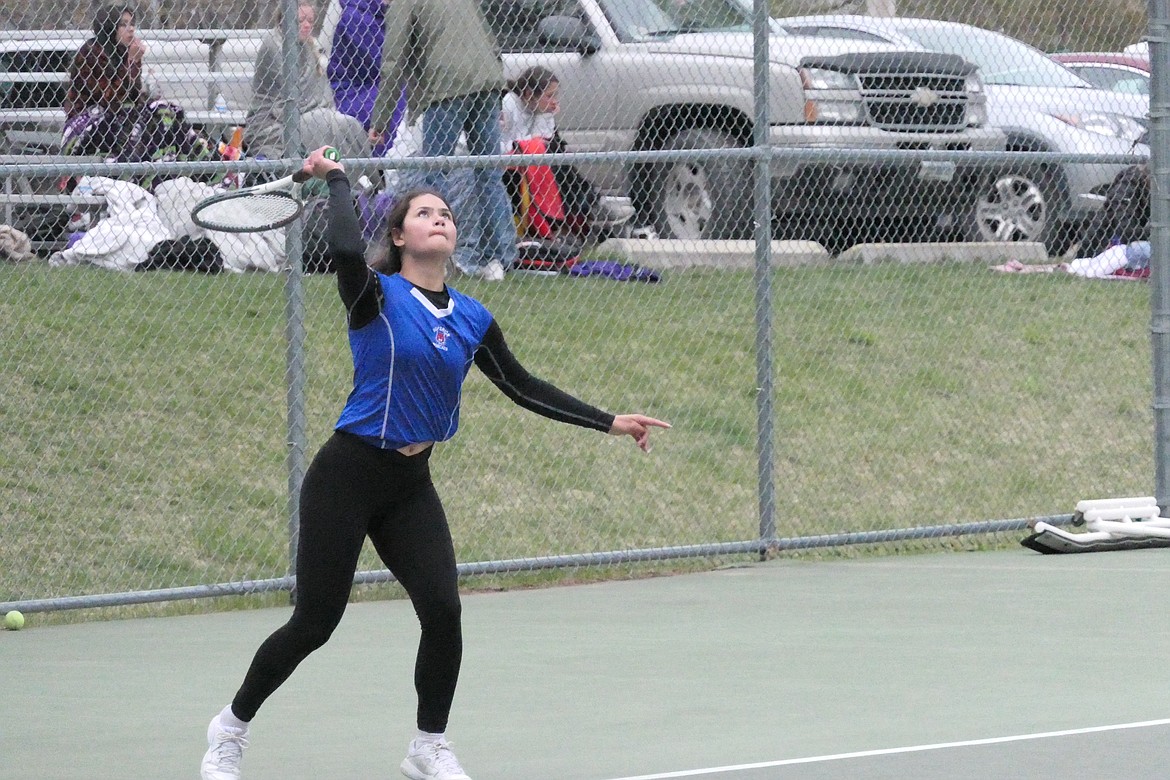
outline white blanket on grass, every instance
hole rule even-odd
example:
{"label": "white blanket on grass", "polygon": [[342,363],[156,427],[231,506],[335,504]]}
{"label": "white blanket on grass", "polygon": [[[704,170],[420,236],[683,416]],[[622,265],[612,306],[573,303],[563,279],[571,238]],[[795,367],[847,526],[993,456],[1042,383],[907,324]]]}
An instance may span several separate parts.
{"label": "white blanket on grass", "polygon": [[230,233],[206,230],[194,224],[190,217],[191,209],[202,199],[221,192],[211,186],[183,177],[162,182],[155,187],[159,214],[175,236],[208,237],[219,247],[224,259],[224,270],[233,272],[260,271],[279,271],[288,268],[285,250],[285,229],[252,233]]}
{"label": "white blanket on grass", "polygon": [[87,263],[112,270],[130,271],[146,260],[151,249],[161,241],[185,236],[210,238],[219,248],[224,258],[224,269],[233,272],[284,270],[287,266],[284,248],[285,234],[282,229],[262,233],[236,234],[204,230],[190,220],[190,211],[197,202],[221,191],[185,177],[160,182],[154,195],[133,183],[102,177],[83,177],[82,182],[90,185],[94,193],[106,196],[106,213],[72,246],[51,256],[48,264],[58,267]]}
{"label": "white blanket on grass", "polygon": [[51,255],[48,263],[54,267],[78,265],[87,263],[112,270],[131,271],[146,259],[150,249],[160,241],[175,237],[157,214],[155,197],[144,189],[131,183],[108,178],[87,176],[81,179],[79,186],[89,185],[95,194],[104,195],[106,200],[106,214],[69,248]]}

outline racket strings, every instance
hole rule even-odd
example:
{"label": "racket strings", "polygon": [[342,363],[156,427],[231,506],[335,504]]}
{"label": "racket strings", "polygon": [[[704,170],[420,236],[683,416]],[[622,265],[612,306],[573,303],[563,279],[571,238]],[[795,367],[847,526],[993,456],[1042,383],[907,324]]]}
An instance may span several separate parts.
{"label": "racket strings", "polygon": [[237,196],[208,203],[200,208],[193,217],[206,228],[232,231],[251,230],[280,226],[289,223],[298,216],[301,208],[299,202],[285,192],[242,193]]}

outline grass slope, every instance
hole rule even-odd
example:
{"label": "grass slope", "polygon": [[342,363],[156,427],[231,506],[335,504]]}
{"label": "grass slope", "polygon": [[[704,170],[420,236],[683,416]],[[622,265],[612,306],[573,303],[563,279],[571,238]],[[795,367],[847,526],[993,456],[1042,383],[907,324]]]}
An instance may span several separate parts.
{"label": "grass slope", "polygon": [[[773,278],[778,532],[782,537],[1066,512],[1079,498],[1149,493],[1153,479],[1148,285],[1036,275],[1013,278],[958,264],[927,267],[885,265],[776,271]],[[187,585],[283,575],[287,552],[284,294],[280,277],[257,275],[212,277],[9,266],[0,270],[0,600]],[[754,538],[757,533],[754,299],[749,273],[693,271],[669,274],[660,285],[518,277],[503,285],[460,285],[489,304],[526,367],[612,412],[645,411],[673,422],[648,458],[627,442],[551,423],[518,410],[473,369],[465,388],[461,433],[432,460],[463,561]],[[341,311],[331,278],[306,279],[308,458],[326,438],[349,389],[350,367]],[[368,553],[362,567],[379,567]]]}

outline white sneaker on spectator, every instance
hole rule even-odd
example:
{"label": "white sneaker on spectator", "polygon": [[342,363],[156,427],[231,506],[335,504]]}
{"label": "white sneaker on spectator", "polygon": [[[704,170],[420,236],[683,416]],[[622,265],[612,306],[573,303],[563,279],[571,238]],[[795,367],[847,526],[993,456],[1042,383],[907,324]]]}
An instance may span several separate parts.
{"label": "white sneaker on spectator", "polygon": [[492,281],[494,282],[505,280],[505,270],[502,264],[499,260],[493,259],[483,267],[480,278],[486,281]]}
{"label": "white sneaker on spectator", "polygon": [[455,266],[462,275],[487,281],[497,282],[505,279],[505,271],[501,262],[494,259],[483,265],[477,266],[465,266],[455,263]]}
{"label": "white sneaker on spectator", "polygon": [[411,741],[406,758],[402,761],[400,768],[404,775],[412,780],[472,780],[461,767],[451,748],[451,744],[444,739],[424,740],[416,738]]}
{"label": "white sneaker on spectator", "polygon": [[223,726],[218,715],[209,724],[207,737],[209,746],[201,765],[201,780],[239,780],[243,750],[248,746],[247,729],[239,730]]}

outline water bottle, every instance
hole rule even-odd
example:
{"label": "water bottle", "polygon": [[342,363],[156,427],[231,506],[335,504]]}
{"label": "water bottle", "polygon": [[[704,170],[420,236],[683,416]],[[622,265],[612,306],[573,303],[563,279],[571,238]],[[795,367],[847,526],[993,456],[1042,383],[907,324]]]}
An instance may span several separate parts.
{"label": "water bottle", "polygon": [[[75,194],[87,198],[94,196],[93,188],[88,177],[82,177],[79,181],[75,189]],[[87,227],[88,227],[90,203],[80,203],[77,210],[84,215]]]}
{"label": "water bottle", "polygon": [[222,92],[218,92],[214,104],[215,111],[221,115],[226,114],[228,107]]}
{"label": "water bottle", "polygon": [[[71,236],[78,233],[82,233],[88,229],[92,222],[92,216],[89,210],[89,204],[79,203],[68,221],[66,232]],[[78,182],[73,193],[79,196],[88,197],[93,196],[93,190],[88,177],[82,177]]]}

